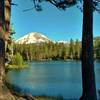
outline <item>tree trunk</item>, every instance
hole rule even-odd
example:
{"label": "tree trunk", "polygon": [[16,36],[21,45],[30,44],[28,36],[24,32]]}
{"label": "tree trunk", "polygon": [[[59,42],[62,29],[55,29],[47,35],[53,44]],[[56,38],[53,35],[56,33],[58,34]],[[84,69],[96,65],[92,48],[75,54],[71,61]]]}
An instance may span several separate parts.
{"label": "tree trunk", "polygon": [[0,100],[15,100],[14,96],[10,93],[9,89],[6,87],[5,82],[5,23],[4,8],[4,1],[6,0],[0,0]]}
{"label": "tree trunk", "polygon": [[4,0],[0,0],[0,98],[1,100],[2,96],[3,91],[2,93],[3,89],[2,86],[3,88],[3,83],[5,76],[5,68],[4,70],[5,60],[4,62],[5,58],[5,45],[3,37],[4,39]]}
{"label": "tree trunk", "polygon": [[5,72],[4,67],[5,63],[4,59],[5,61],[5,45],[3,37],[4,39],[4,0],[1,0],[0,3],[0,84],[3,80],[3,76],[5,76]]}
{"label": "tree trunk", "polygon": [[84,1],[83,8],[83,29],[82,44],[82,79],[83,91],[82,98],[81,96],[80,100],[97,100],[96,93],[95,78],[94,66],[93,51],[93,10],[92,3],[93,5],[93,0],[82,0]]}

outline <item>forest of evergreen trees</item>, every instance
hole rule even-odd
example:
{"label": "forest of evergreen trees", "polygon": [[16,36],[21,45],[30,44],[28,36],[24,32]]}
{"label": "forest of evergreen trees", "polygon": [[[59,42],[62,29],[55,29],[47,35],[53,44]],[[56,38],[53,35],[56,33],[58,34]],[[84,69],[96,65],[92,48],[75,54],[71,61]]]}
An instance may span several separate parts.
{"label": "forest of evergreen trees", "polygon": [[[47,43],[29,44],[14,44],[14,49],[13,47],[14,53],[14,54],[19,53],[22,55],[23,59],[27,61],[28,59],[28,61],[37,60],[61,60],[72,59],[79,60],[81,57],[81,42],[77,40],[75,42],[72,38],[69,43],[60,43],[56,42],[56,43],[51,42]],[[96,59],[100,59],[100,37],[96,37],[94,40],[94,58]]]}

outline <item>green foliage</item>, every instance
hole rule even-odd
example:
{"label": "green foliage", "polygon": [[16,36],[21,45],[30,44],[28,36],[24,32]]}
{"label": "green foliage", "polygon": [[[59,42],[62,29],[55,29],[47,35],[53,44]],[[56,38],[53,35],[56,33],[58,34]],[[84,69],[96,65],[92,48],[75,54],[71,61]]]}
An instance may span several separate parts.
{"label": "green foliage", "polygon": [[[38,60],[56,60],[60,59],[64,60],[69,59],[80,59],[81,51],[81,42],[77,40],[75,41],[71,39],[70,42],[71,43],[65,43],[67,44],[61,43],[55,43],[51,42],[47,43],[31,44],[14,44],[14,54],[16,54],[18,52],[22,55],[23,59],[27,61]],[[100,38],[96,38],[98,39],[94,39],[94,52],[95,58],[96,58],[100,59]]]}
{"label": "green foliage", "polygon": [[69,55],[72,60],[74,57],[74,42],[71,38],[69,48]]}
{"label": "green foliage", "polygon": [[81,58],[80,57],[81,48],[80,43],[77,39],[75,42],[75,45],[74,54],[75,52],[74,57],[77,59]]}
{"label": "green foliage", "polygon": [[15,53],[17,54],[13,55],[11,63],[13,64],[11,65],[15,65],[22,66],[23,64],[23,59],[20,53]]}
{"label": "green foliage", "polygon": [[[76,5],[79,10],[80,8],[81,12],[83,11],[83,7],[81,6],[83,6],[83,2],[86,2],[83,0],[32,0],[33,3],[36,10],[38,11],[42,11],[41,3],[44,2],[48,2],[59,9],[64,10],[66,10],[68,8]],[[93,11],[98,11],[96,12],[100,13],[100,0],[93,0]],[[27,9],[23,11],[28,11],[34,9],[32,8],[33,9]]]}
{"label": "green foliage", "polygon": [[94,40],[94,57],[98,59],[100,59],[100,37],[96,37]]}
{"label": "green foliage", "polygon": [[[14,44],[14,53],[19,52],[22,56],[24,60],[31,60],[29,61],[36,60],[45,60],[43,59],[47,60],[54,59],[52,60],[64,59],[64,60],[72,57],[71,56],[71,55],[74,57],[72,58],[76,58],[73,56],[74,54],[74,46],[73,48],[74,44],[74,40],[72,44],[66,43],[67,44],[61,43],[55,43],[51,42],[47,43],[31,44]],[[79,57],[81,56],[77,55],[80,53],[78,52],[76,56]],[[79,52],[80,51],[79,49],[81,48],[78,48]],[[70,51],[71,53],[71,54],[70,56]]]}

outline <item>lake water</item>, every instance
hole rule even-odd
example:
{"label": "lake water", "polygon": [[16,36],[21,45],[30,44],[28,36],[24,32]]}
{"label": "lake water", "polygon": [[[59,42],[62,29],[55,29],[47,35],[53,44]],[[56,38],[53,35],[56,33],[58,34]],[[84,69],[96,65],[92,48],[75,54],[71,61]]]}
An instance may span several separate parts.
{"label": "lake water", "polygon": [[[33,95],[39,95],[56,96],[63,96],[65,98],[79,98],[81,96],[82,92],[82,86],[81,69],[81,62],[79,61],[34,61],[30,63],[28,68],[20,70],[13,70],[8,72],[7,75],[7,81],[13,85],[15,90],[19,92],[30,93]],[[100,89],[100,61],[95,61],[95,66],[96,80],[96,84],[97,90]]]}

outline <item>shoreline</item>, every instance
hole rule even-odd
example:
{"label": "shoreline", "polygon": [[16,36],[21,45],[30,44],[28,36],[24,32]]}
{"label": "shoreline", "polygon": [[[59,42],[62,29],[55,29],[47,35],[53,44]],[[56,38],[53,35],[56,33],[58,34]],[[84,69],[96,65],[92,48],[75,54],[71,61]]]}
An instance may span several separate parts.
{"label": "shoreline", "polygon": [[[64,97],[60,95],[56,96],[52,96],[42,95],[37,95],[35,96],[29,93],[30,94],[26,93],[21,93],[17,91],[16,92],[13,88],[13,85],[9,83],[6,81],[5,80],[5,84],[12,94],[13,95],[18,98],[22,98],[20,99],[15,99],[18,100],[79,100],[79,98],[64,98]],[[98,90],[98,94],[100,95],[100,90]],[[96,99],[99,100],[100,98]]]}
{"label": "shoreline", "polygon": [[[6,81],[5,83],[8,88],[13,95],[18,97],[21,98],[25,98],[23,99],[26,100],[80,100],[77,98],[64,98],[64,97],[59,95],[57,96],[51,96],[43,95],[39,95],[33,96],[33,95],[29,93],[30,94],[26,93],[20,93],[16,91],[13,89],[13,85],[12,85]],[[20,99],[22,100],[24,100],[22,99]],[[18,100],[19,100],[19,99],[18,98]]]}

